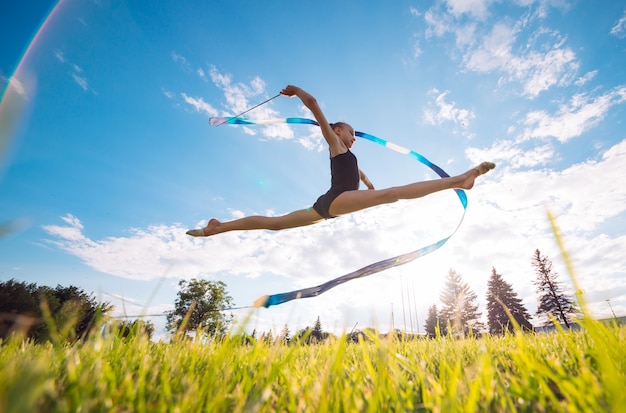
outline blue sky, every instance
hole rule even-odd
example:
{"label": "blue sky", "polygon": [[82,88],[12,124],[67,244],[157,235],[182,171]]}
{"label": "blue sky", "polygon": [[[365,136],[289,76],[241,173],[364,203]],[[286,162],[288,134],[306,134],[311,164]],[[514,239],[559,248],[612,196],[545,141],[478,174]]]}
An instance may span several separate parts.
{"label": "blue sky", "polygon": [[[209,116],[234,115],[278,93],[287,84],[297,84],[317,97],[330,121],[347,121],[355,128],[419,152],[454,175],[486,159],[498,165],[468,193],[469,207],[460,229],[442,249],[413,263],[337,287],[324,295],[253,312],[247,328],[281,330],[286,323],[292,331],[314,323],[318,315],[326,329],[333,331],[370,326],[388,329],[393,308],[395,327],[422,331],[427,308],[438,301],[447,271],[455,269],[477,294],[484,314],[487,281],[494,266],[522,297],[531,314],[537,309],[531,258],[536,248],[551,259],[564,284],[571,286],[547,218],[547,210],[554,212],[591,310],[597,317],[626,314],[626,188],[621,184],[626,173],[626,3],[613,1],[598,7],[590,2],[561,0],[486,0],[282,2],[146,2],[62,0],[7,4],[0,15],[0,71],[3,93],[1,121],[0,221],[14,223],[12,232],[0,240],[0,280],[15,279],[47,285],[76,285],[116,305],[116,314],[160,313],[172,308],[179,279],[197,277],[224,281],[237,306],[248,306],[259,296],[315,285],[382,259],[414,250],[451,234],[464,211],[452,191],[380,207],[308,227],[280,232],[260,231],[228,233],[207,239],[188,238],[184,232],[216,217],[223,220],[253,214],[281,214],[310,206],[329,186],[328,152],[317,129],[305,126],[209,126]],[[435,178],[429,170],[410,158],[363,140],[353,147],[362,168],[378,188]],[[309,115],[298,100],[280,97],[248,114],[254,119]],[[152,318],[161,330],[163,317]]]}

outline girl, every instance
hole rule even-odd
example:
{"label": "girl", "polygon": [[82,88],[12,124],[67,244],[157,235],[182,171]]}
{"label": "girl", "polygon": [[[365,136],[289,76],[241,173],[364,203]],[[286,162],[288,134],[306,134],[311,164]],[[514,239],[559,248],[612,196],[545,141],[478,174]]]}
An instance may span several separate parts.
{"label": "girl", "polygon": [[[251,230],[256,229],[279,230],[310,225],[321,221],[382,204],[392,203],[402,199],[413,199],[446,189],[471,189],[476,178],[494,168],[496,164],[489,162],[484,162],[461,175],[457,176],[414,183],[402,186],[376,190],[368,178],[358,167],[356,158],[350,149],[355,141],[354,130],[349,124],[341,122],[329,124],[314,97],[298,87],[290,85],[280,91],[282,95],[290,97],[297,96],[312,113],[319,124],[323,135],[329,146],[331,165],[331,187],[327,193],[319,197],[313,207],[296,211],[282,216],[273,217],[261,216],[250,216],[226,222],[222,222],[214,218],[209,221],[206,227],[187,231],[188,236],[209,236],[235,230]],[[369,190],[358,190],[360,181],[366,185]]]}

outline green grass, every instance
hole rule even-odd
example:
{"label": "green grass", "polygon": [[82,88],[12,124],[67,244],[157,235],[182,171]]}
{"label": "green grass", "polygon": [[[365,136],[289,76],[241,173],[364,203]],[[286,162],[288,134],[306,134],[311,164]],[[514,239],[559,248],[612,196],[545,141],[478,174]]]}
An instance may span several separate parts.
{"label": "green grass", "polygon": [[626,411],[626,329],[615,326],[605,326],[587,319],[584,331],[543,334],[524,334],[459,340],[448,338],[404,342],[373,337],[372,341],[349,344],[344,338],[309,346],[258,343],[246,346],[229,339],[218,342],[183,341],[154,343],[141,336],[127,341],[112,337],[95,337],[73,345],[53,344],[37,345],[16,340],[3,343],[0,349],[0,412],[67,411],[165,412],[325,411],[349,412],[356,411],[525,411],[529,412],[552,411]]}

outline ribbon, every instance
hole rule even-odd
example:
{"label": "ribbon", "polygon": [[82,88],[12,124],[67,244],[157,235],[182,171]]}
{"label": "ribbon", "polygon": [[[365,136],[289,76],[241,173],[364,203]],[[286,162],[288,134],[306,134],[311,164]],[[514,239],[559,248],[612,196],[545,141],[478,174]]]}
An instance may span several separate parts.
{"label": "ribbon", "polygon": [[[463,213],[459,222],[453,232],[446,237],[432,244],[420,248],[414,251],[403,254],[374,263],[316,286],[283,293],[262,296],[254,302],[254,307],[268,307],[281,304],[295,299],[315,297],[339,285],[351,280],[364,277],[398,266],[408,263],[418,258],[433,252],[441,247],[456,233],[464,219],[468,202],[466,192],[460,189],[454,189],[463,207]],[[410,156],[431,169],[442,178],[451,176],[421,154],[367,133],[356,131],[355,136],[368,140],[400,153]],[[223,124],[238,125],[257,125],[283,123],[290,124],[302,124],[320,126],[317,121],[305,118],[282,118],[263,120],[253,120],[236,117],[212,117],[209,124],[218,126]]]}

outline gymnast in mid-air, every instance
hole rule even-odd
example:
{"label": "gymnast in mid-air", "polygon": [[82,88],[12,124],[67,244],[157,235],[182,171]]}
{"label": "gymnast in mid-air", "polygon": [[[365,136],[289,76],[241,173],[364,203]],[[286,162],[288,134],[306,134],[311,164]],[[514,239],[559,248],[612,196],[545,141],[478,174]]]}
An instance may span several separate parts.
{"label": "gymnast in mid-air", "polygon": [[[254,230],[258,229],[279,230],[310,225],[324,220],[351,213],[378,205],[392,203],[402,199],[416,199],[440,191],[450,189],[461,189],[468,190],[472,188],[477,177],[496,167],[492,162],[484,162],[462,174],[456,176],[424,181],[383,189],[376,189],[365,174],[358,168],[357,159],[350,149],[356,140],[354,129],[345,122],[329,123],[314,97],[299,87],[288,85],[279,94],[290,97],[297,96],[312,113],[319,124],[324,138],[328,144],[330,152],[331,176],[331,188],[315,202],[312,208],[301,209],[281,216],[250,216],[224,222],[212,217],[204,228],[188,230],[187,234],[195,237],[210,236],[234,230]],[[362,180],[368,190],[358,190]]]}

